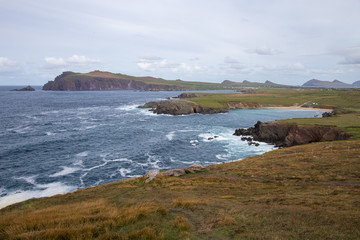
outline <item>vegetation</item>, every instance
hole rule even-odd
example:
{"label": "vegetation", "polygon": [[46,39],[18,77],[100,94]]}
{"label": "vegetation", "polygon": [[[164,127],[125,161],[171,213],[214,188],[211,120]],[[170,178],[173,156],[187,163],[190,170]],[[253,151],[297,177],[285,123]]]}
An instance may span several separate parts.
{"label": "vegetation", "polygon": [[221,106],[230,101],[241,101],[266,105],[293,105],[307,102],[309,106],[313,103],[317,103],[317,107],[331,107],[350,114],[339,114],[331,118],[281,120],[302,125],[315,125],[339,127],[355,136],[349,141],[322,142],[271,151],[260,156],[252,157],[230,163],[208,166],[205,172],[184,175],[180,177],[159,177],[154,181],[146,184],[144,178],[131,179],[77,191],[72,193],[39,199],[34,199],[6,207],[0,210],[0,239],[360,239],[360,134],[359,91],[261,89],[255,94],[212,94],[192,99],[202,104]]}
{"label": "vegetation", "polygon": [[287,89],[281,88],[277,89],[267,88],[259,88],[254,93],[244,94],[239,93],[229,94],[204,94],[202,97],[189,99],[205,107],[214,108],[225,108],[226,103],[258,103],[265,107],[274,106],[298,106],[324,108],[335,108],[342,111],[353,111],[360,112],[360,91],[356,90],[309,89],[300,89],[302,88],[294,89]]}

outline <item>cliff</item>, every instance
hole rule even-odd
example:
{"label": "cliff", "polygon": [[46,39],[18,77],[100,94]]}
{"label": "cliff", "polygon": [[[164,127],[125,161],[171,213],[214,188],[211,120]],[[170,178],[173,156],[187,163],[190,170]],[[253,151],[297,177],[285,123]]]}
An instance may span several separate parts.
{"label": "cliff", "polygon": [[77,91],[90,90],[132,90],[155,91],[172,91],[195,90],[213,90],[224,89],[223,85],[215,83],[198,82],[194,82],[178,80],[168,80],[146,76],[147,77],[138,77],[122,74],[98,71],[94,71],[89,73],[85,73],[63,72],[60,76],[56,77],[54,81],[50,81],[43,86],[43,90]]}
{"label": "cliff", "polygon": [[95,71],[90,73],[84,74],[69,72],[64,72],[60,75],[56,77],[54,81],[50,81],[43,86],[43,90],[77,91],[88,90],[134,90],[157,91],[163,90],[167,91],[176,90],[183,90],[183,88],[179,86],[174,85],[174,86],[161,83],[161,79],[159,79],[148,77],[133,77],[125,75],[110,73],[106,72]]}
{"label": "cliff", "polygon": [[233,135],[240,136],[252,136],[254,140],[269,143],[274,144],[278,147],[287,147],[315,142],[331,141],[338,140],[348,140],[351,136],[338,129],[329,127],[305,126],[299,126],[291,124],[279,124],[275,122],[267,123],[263,123],[259,121],[253,127],[246,129],[237,129]]}

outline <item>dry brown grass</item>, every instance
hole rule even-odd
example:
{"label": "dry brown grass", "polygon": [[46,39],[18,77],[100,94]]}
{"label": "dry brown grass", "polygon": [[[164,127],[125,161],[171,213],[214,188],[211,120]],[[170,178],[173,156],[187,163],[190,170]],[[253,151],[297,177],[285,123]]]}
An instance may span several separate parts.
{"label": "dry brown grass", "polygon": [[175,207],[190,208],[194,206],[201,205],[207,205],[207,201],[201,200],[188,200],[180,199],[176,199],[172,201],[172,206]]}
{"label": "dry brown grass", "polygon": [[186,218],[182,216],[177,216],[174,220],[173,222],[172,220],[172,226],[177,229],[182,231],[189,230],[190,226],[190,225],[187,218]]}

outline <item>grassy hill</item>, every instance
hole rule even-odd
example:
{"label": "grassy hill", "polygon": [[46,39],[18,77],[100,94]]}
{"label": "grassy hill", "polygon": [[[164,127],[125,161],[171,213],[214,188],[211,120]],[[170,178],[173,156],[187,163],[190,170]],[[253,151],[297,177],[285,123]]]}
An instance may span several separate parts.
{"label": "grassy hill", "polygon": [[353,111],[360,112],[360,90],[328,90],[324,89],[278,88],[260,88],[253,93],[245,94],[238,93],[232,94],[202,94],[200,97],[188,99],[205,107],[214,108],[226,108],[226,104],[230,103],[234,104],[239,103],[256,104],[260,104],[265,107],[288,106],[317,107],[315,108],[331,108],[343,111]]}
{"label": "grassy hill", "polygon": [[43,86],[43,90],[61,90],[70,91],[93,90],[138,90],[155,91],[164,90],[168,91],[175,90],[209,90],[226,89],[223,85],[215,83],[197,82],[190,82],[179,80],[167,80],[159,78],[149,77],[136,77],[123,74],[117,74],[108,72],[95,71],[88,73],[83,73],[65,72],[56,77],[54,81],[50,81]]}
{"label": "grassy hill", "polygon": [[336,115],[330,118],[281,120],[301,125],[314,125],[338,127],[355,136],[349,141],[323,142],[281,149],[239,161],[209,166],[205,172],[174,177],[161,177],[147,184],[144,178],[131,179],[77,191],[72,193],[39,199],[34,199],[6,207],[0,210],[0,239],[360,239],[360,133],[359,92],[349,91],[313,91],[272,89],[262,90],[253,94],[207,95],[191,100],[206,104],[217,104],[222,107],[226,101],[245,101],[251,103],[259,102],[264,105],[292,105],[296,103],[319,103],[315,106],[331,107],[352,113]]}

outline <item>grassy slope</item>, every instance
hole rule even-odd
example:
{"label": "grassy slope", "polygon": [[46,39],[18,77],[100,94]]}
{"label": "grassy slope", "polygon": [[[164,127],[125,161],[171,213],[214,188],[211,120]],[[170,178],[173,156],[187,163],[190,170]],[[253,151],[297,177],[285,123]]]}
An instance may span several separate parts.
{"label": "grassy slope", "polygon": [[[265,106],[289,106],[306,104],[303,106],[326,108],[336,108],[348,111],[360,111],[360,91],[342,90],[333,90],[311,89],[268,89],[264,88],[259,90],[254,94],[208,94],[200,98],[194,98],[190,100],[200,104],[206,107],[220,108],[224,108],[224,103],[231,102],[259,103]],[[312,104],[316,102],[316,106]]]}
{"label": "grassy slope", "polygon": [[191,90],[202,90],[200,89],[209,90],[224,89],[228,87],[217,83],[196,82],[192,82],[177,80],[166,80],[161,78],[145,77],[138,77],[122,74],[115,74],[103,72],[95,72],[97,71],[85,74],[75,74],[66,78],[70,80],[71,81],[74,79],[82,79],[85,81],[92,78],[93,77],[97,77],[126,79],[144,82],[150,84],[161,85],[178,86],[184,88],[182,89]]}
{"label": "grassy slope", "polygon": [[[87,239],[91,238],[106,239],[332,239],[360,239],[360,170],[359,113],[355,113],[340,115],[333,118],[286,120],[301,125],[318,125],[342,127],[345,131],[355,133],[354,140],[328,143],[315,143],[278,150],[236,162],[209,166],[207,172],[177,177],[164,177],[145,185],[143,178],[133,179],[82,190],[72,193],[49,198],[29,200],[0,210],[0,239]],[[267,94],[269,100],[274,93],[279,98],[290,101],[307,100],[307,96],[311,96],[319,102],[328,99],[332,106],[343,109],[351,108],[358,110],[358,93],[345,94],[340,91],[322,94],[312,92],[301,95],[284,97],[276,90],[268,90],[260,94]],[[249,94],[241,97],[251,102],[263,97]],[[235,96],[217,95],[219,100],[231,99]],[[350,99],[353,103],[347,103],[344,99]]]}

